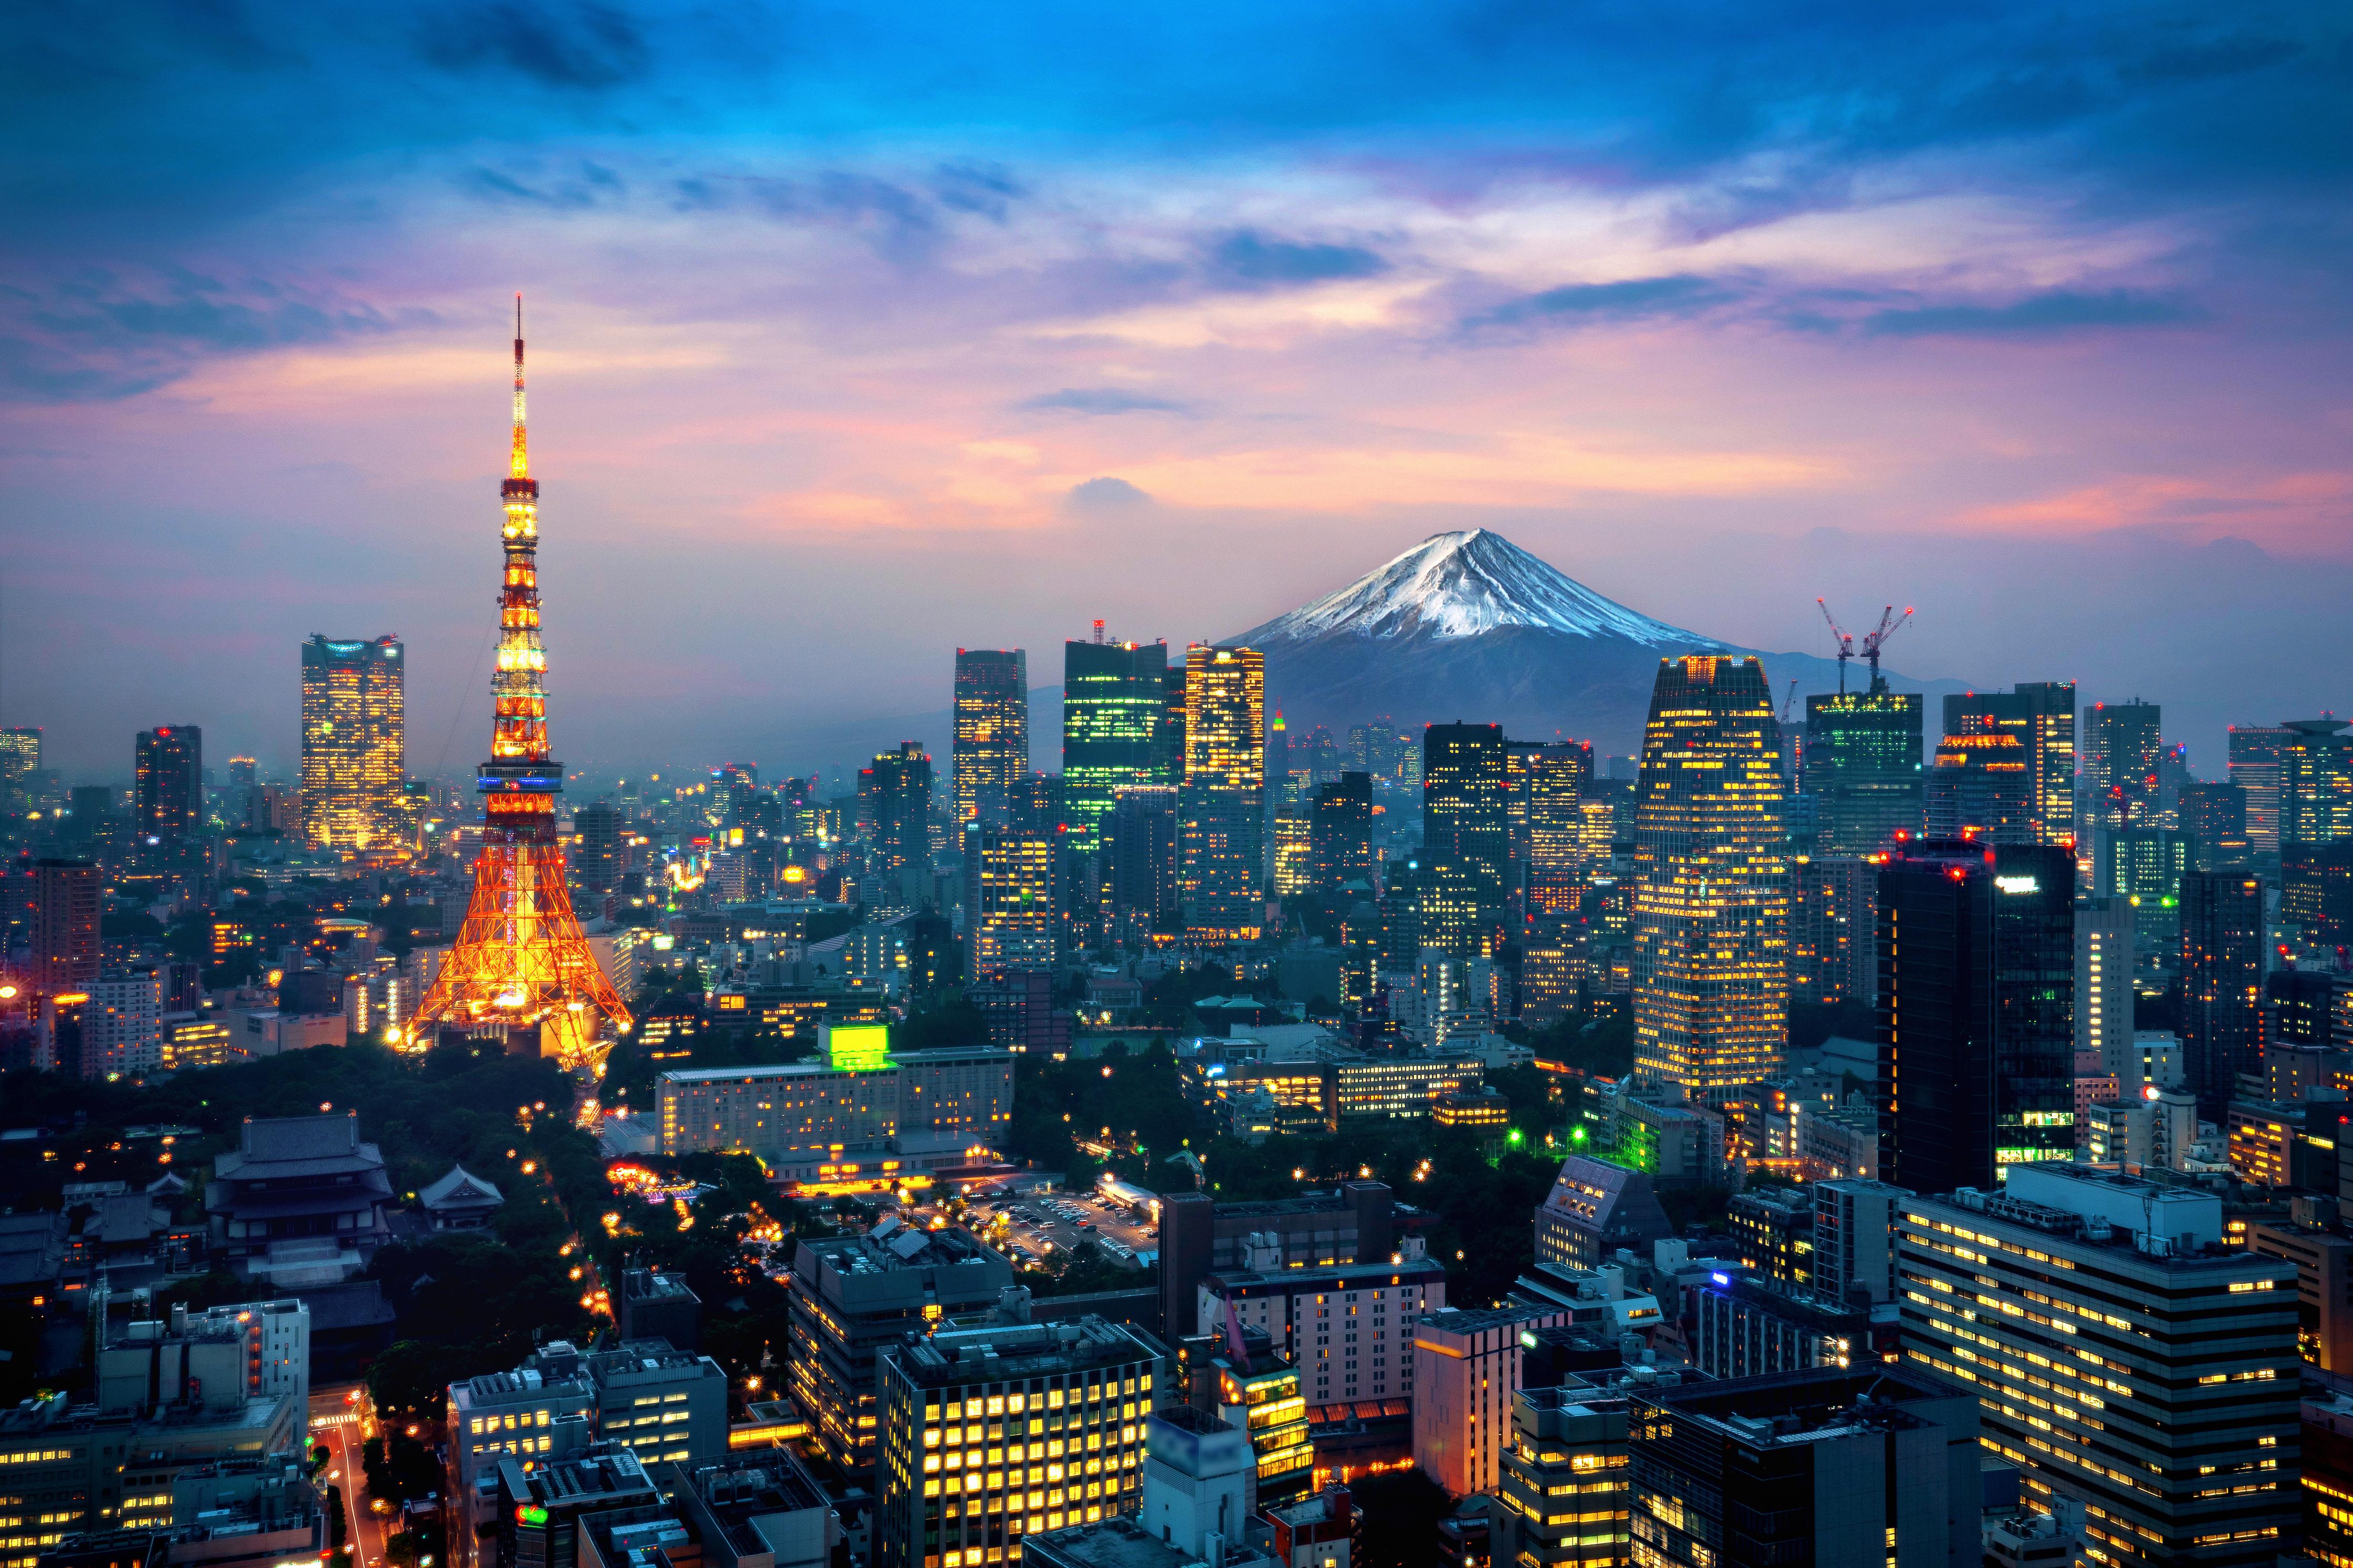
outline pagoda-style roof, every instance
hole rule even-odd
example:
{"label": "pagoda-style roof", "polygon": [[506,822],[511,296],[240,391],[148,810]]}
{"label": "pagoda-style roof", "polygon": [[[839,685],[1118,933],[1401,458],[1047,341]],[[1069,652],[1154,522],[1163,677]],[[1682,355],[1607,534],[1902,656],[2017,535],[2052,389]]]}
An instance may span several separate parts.
{"label": "pagoda-style roof", "polygon": [[461,1165],[453,1165],[451,1171],[419,1192],[417,1201],[428,1212],[440,1213],[493,1209],[503,1205],[503,1196],[497,1186],[465,1171]]}

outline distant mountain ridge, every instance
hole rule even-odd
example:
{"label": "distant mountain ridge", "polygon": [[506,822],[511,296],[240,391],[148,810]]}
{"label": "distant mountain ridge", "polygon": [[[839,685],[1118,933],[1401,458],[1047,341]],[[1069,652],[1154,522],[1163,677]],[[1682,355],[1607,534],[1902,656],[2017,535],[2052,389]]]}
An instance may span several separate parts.
{"label": "distant mountain ridge", "polygon": [[[1435,534],[1340,590],[1221,642],[1259,648],[1266,654],[1269,708],[1282,710],[1292,730],[1320,723],[1335,730],[1386,715],[1404,730],[1432,721],[1501,722],[1513,739],[1590,738],[1602,751],[1630,755],[1639,743],[1660,658],[1698,652],[1759,655],[1778,695],[1796,678],[1799,695],[1838,689],[1837,663],[1808,654],[1760,652],[1675,626],[1612,601],[1488,529]],[[1935,697],[1964,688],[1955,680],[1918,681],[1890,672],[1894,686]]]}

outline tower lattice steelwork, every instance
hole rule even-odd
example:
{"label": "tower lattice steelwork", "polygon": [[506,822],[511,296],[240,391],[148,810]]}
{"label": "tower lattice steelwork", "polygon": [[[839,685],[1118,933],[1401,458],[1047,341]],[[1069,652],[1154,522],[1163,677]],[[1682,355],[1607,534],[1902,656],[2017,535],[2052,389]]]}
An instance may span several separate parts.
{"label": "tower lattice steelwork", "polygon": [[422,1042],[438,1025],[538,1031],[541,1053],[599,1071],[607,1047],[603,1025],[627,1029],[631,1015],[596,962],[572,906],[554,815],[564,773],[549,751],[536,567],[538,482],[530,476],[526,446],[522,305],[518,295],[514,357],[513,420],[510,476],[502,482],[504,567],[498,658],[492,679],[495,716],[491,759],[479,768],[477,786],[483,801],[485,835],[468,911],[451,952],[417,1012],[409,1037]]}

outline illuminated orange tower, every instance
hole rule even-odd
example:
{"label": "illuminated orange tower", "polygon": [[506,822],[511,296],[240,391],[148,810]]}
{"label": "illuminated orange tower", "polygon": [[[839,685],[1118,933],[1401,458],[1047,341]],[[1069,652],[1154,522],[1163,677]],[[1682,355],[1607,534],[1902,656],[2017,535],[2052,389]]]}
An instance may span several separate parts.
{"label": "illuminated orange tower", "polygon": [[596,964],[571,903],[554,810],[564,772],[549,752],[536,568],[538,482],[530,476],[526,446],[522,302],[518,294],[514,351],[513,421],[510,476],[502,482],[504,571],[498,658],[492,679],[495,714],[491,758],[477,771],[486,828],[468,912],[451,951],[415,1016],[408,1037],[421,1043],[442,1023],[482,1030],[503,1026],[511,1041],[535,1030],[541,1053],[599,1072],[610,1043],[600,1040],[605,1023],[624,1031],[631,1021],[628,1009]]}

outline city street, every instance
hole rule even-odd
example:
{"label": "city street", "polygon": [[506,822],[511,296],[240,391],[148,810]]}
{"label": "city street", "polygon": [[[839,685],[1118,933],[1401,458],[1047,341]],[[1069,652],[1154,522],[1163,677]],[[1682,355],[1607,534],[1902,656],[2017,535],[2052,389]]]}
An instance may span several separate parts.
{"label": "city street", "polygon": [[368,1509],[361,1455],[364,1443],[357,1406],[346,1397],[357,1389],[357,1384],[337,1384],[313,1390],[310,1403],[311,1441],[313,1447],[325,1445],[332,1454],[322,1478],[322,1489],[330,1483],[340,1488],[348,1527],[344,1542],[353,1568],[376,1568],[383,1557],[386,1534],[384,1522]]}

